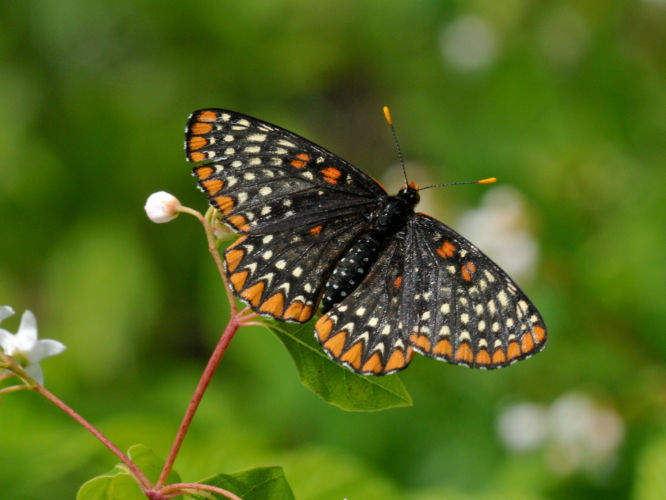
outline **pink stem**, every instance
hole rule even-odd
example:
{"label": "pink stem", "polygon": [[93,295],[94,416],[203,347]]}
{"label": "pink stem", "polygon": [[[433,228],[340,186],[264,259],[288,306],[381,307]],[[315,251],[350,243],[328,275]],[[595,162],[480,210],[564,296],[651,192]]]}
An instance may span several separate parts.
{"label": "pink stem", "polygon": [[228,345],[241,324],[240,319],[237,314],[232,314],[231,318],[210,358],[197,386],[184,416],[168,457],[155,488],[161,488],[164,484],[173,466],[174,461],[191,423],[205,391],[211,380],[215,371],[225,352]]}
{"label": "pink stem", "polygon": [[225,489],[210,485],[197,483],[175,483],[164,487],[160,492],[167,498],[171,498],[171,493],[175,496],[185,493],[200,491],[208,491],[222,495],[232,500],[243,500],[233,493]]}
{"label": "pink stem", "polygon": [[148,490],[152,488],[151,482],[135,464],[107,438],[91,424],[56,396],[38,383],[32,386],[34,390],[42,395],[71,417],[86,429],[98,439],[118,457],[131,471],[139,483],[143,490]]}

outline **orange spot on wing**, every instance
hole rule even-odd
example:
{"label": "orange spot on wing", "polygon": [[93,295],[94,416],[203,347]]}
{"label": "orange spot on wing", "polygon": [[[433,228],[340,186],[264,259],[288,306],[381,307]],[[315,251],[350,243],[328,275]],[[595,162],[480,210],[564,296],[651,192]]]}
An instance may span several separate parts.
{"label": "orange spot on wing", "polygon": [[304,306],[299,317],[299,322],[304,322],[310,319],[312,315],[313,311],[312,312],[312,308],[313,307],[305,305],[307,306]]}
{"label": "orange spot on wing", "polygon": [[194,162],[206,160],[206,156],[204,153],[198,152],[191,152],[189,156],[190,160]]}
{"label": "orange spot on wing", "polygon": [[320,171],[324,176],[324,180],[332,184],[337,184],[339,178],[342,174],[339,170],[333,167],[328,167]]}
{"label": "orange spot on wing", "polygon": [[531,334],[530,333],[526,333],[522,336],[521,343],[521,349],[523,353],[527,353],[533,350],[535,345]]}
{"label": "orange spot on wing", "polygon": [[347,334],[344,330],[336,335],[327,340],[323,345],[335,358],[339,358],[344,346],[346,339]]}
{"label": "orange spot on wing", "polygon": [[502,364],[506,362],[506,357],[504,351],[501,349],[497,349],[494,353],[492,359],[492,363],[498,365],[498,364]]}
{"label": "orange spot on wing", "polygon": [[445,241],[442,245],[437,251],[437,252],[441,257],[445,259],[453,256],[455,252],[456,248],[451,242],[447,241]]}
{"label": "orange spot on wing", "polygon": [[214,179],[210,180],[206,180],[202,182],[203,187],[204,187],[210,196],[214,195],[220,190],[221,190],[224,184],[222,180],[218,179]]}
{"label": "orange spot on wing", "polygon": [[319,235],[323,227],[324,226],[320,225],[309,230],[309,231],[312,235],[317,236]]}
{"label": "orange spot on wing", "polygon": [[394,370],[398,370],[402,368],[406,365],[407,361],[406,362],[405,356],[402,350],[396,349],[391,355],[385,367],[386,372]]}
{"label": "orange spot on wing", "polygon": [[196,118],[198,121],[207,122],[213,122],[217,120],[217,116],[218,116],[216,112],[209,110],[204,110],[198,114]]}
{"label": "orange spot on wing", "polygon": [[281,317],[283,313],[284,307],[284,296],[282,292],[278,292],[262,303],[259,309],[261,311],[272,315],[276,317]]}
{"label": "orange spot on wing", "polygon": [[414,346],[419,348],[425,352],[430,352],[431,348],[431,344],[427,336],[423,335],[411,334],[410,337],[410,341]]}
{"label": "orange spot on wing", "polygon": [[251,287],[241,292],[240,296],[246,299],[253,307],[257,307],[260,303],[264,288],[264,282],[259,282]]}
{"label": "orange spot on wing", "polygon": [[245,223],[247,222],[246,219],[243,215],[237,214],[227,217],[227,221],[237,229],[244,231],[249,231],[249,225]]}
{"label": "orange spot on wing", "polygon": [[305,167],[310,160],[310,156],[308,154],[304,153],[300,153],[296,155],[295,154],[295,159],[290,162],[293,167],[297,168],[301,168]]}
{"label": "orange spot on wing", "polygon": [[194,134],[198,135],[205,134],[211,131],[213,127],[211,123],[207,123],[197,122],[190,127],[190,131]]}
{"label": "orange spot on wing", "polygon": [[190,138],[188,142],[188,146],[190,150],[197,150],[207,145],[207,140],[204,138],[199,136],[195,136]]}
{"label": "orange spot on wing", "polygon": [[546,333],[545,329],[540,326],[535,326],[532,331],[533,336],[537,343],[540,343],[544,341],[546,337]]}
{"label": "orange spot on wing", "polygon": [[243,257],[245,252],[239,249],[233,249],[225,251],[225,260],[227,264],[227,268],[229,272],[234,272],[240,263]]}
{"label": "orange spot on wing", "polygon": [[315,324],[315,330],[317,337],[320,342],[325,342],[328,338],[331,332],[333,327],[333,323],[327,315],[322,315],[319,319]]}
{"label": "orange spot on wing", "polygon": [[248,237],[249,236],[245,235],[240,237],[235,241],[228,247],[227,251],[232,249],[244,242]]}
{"label": "orange spot on wing", "polygon": [[226,215],[231,211],[234,206],[234,202],[232,198],[227,196],[218,196],[214,198],[213,197],[212,201],[216,207],[220,210]]}
{"label": "orange spot on wing", "polygon": [[400,288],[402,281],[402,276],[398,276],[394,281],[394,284],[395,288]]}
{"label": "orange spot on wing", "polygon": [[283,318],[284,320],[293,319],[298,320],[298,319],[303,308],[303,302],[299,301],[292,302],[284,313]]}
{"label": "orange spot on wing", "polygon": [[368,361],[362,367],[361,371],[366,372],[371,372],[377,374],[383,373],[383,367],[381,362],[381,358],[379,353],[374,353]]}
{"label": "orange spot on wing", "polygon": [[520,351],[520,347],[518,343],[514,341],[509,344],[507,351],[507,356],[508,360],[512,360],[520,356],[521,352]]}
{"label": "orange spot on wing", "polygon": [[232,283],[236,292],[242,289],[244,285],[248,275],[248,270],[235,273],[230,276],[230,280]]}
{"label": "orange spot on wing", "polygon": [[472,362],[474,358],[472,350],[470,346],[467,342],[463,342],[459,347],[456,352],[455,356],[455,360],[470,363]]}
{"label": "orange spot on wing", "polygon": [[344,353],[340,359],[341,361],[345,361],[349,363],[353,367],[357,370],[359,370],[361,365],[361,358],[363,350],[363,342],[359,341],[350,348]]}
{"label": "orange spot on wing", "polygon": [[[195,173],[200,180],[202,180],[206,179],[211,176],[214,172],[213,168],[209,166],[203,166],[195,169]],[[196,154],[200,155],[204,155],[201,153],[192,153],[191,157]]]}
{"label": "orange spot on wing", "polygon": [[324,176],[333,178],[334,179],[338,179],[341,175],[341,171],[333,167],[328,167],[322,170],[321,169],[321,173],[325,175]]}
{"label": "orange spot on wing", "polygon": [[475,363],[481,365],[486,365],[490,364],[491,360],[488,351],[484,349],[482,349],[476,356]]}
{"label": "orange spot on wing", "polygon": [[471,276],[476,270],[474,263],[470,262],[466,262],[462,267],[461,272],[463,279],[467,281],[471,281]]}
{"label": "orange spot on wing", "polygon": [[432,352],[437,355],[444,356],[448,358],[452,357],[452,346],[449,340],[446,339],[439,341],[435,347]]}

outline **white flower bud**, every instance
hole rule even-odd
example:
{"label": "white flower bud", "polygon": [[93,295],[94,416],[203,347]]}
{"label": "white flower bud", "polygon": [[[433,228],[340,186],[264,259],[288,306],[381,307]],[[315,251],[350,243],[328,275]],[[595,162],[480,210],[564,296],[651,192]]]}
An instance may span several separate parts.
{"label": "white flower bud", "polygon": [[164,191],[160,191],[154,193],[149,196],[144,207],[147,215],[150,220],[156,223],[165,223],[174,219],[178,216],[181,205],[178,199],[174,196]]}

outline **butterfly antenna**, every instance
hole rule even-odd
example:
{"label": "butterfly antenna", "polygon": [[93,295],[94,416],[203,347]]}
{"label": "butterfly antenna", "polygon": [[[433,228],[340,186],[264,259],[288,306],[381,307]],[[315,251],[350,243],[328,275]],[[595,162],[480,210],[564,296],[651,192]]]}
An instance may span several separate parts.
{"label": "butterfly antenna", "polygon": [[437,184],[419,188],[419,191],[432,188],[439,187],[455,185],[472,184],[491,184],[497,182],[497,178],[493,177],[482,179],[481,180],[471,181],[456,182]]}
{"label": "butterfly antenna", "polygon": [[384,106],[383,109],[384,116],[387,122],[390,127],[398,154],[400,160],[401,166],[405,180],[406,187],[409,183],[406,173],[405,165],[403,156],[395,130],[392,119],[390,111],[388,106]]}

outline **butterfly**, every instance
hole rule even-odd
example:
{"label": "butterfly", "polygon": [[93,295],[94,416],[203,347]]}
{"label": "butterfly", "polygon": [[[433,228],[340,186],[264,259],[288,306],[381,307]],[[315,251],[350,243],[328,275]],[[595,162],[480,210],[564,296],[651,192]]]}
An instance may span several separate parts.
{"label": "butterfly", "polygon": [[360,374],[384,375],[405,369],[415,353],[450,363],[484,369],[501,368],[540,352],[547,342],[546,326],[539,312],[518,286],[502,269],[470,242],[437,219],[413,209],[419,201],[418,187],[411,181],[391,197],[377,181],[347,161],[295,133],[241,113],[220,109],[201,109],[190,114],[185,131],[185,152],[187,160],[195,163],[193,173],[211,205],[219,210],[222,220],[241,235],[224,253],[225,270],[235,295],[260,314],[284,321],[306,323],[321,307],[321,314],[314,327],[317,340],[332,359]]}

